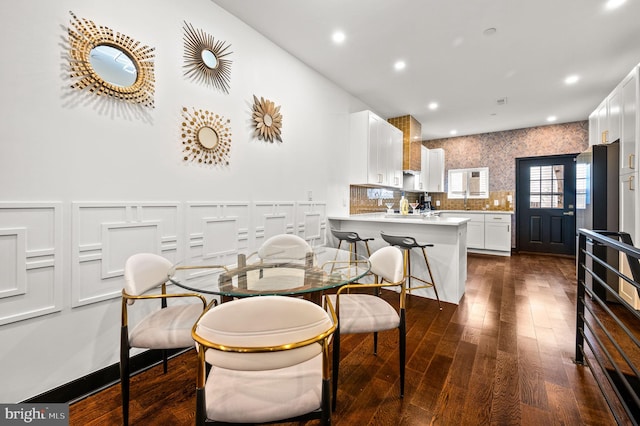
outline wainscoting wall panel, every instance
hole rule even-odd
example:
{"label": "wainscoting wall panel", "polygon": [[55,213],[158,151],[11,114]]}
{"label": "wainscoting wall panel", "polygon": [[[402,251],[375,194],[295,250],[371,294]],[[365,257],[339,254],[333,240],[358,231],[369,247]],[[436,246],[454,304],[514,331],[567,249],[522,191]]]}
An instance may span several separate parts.
{"label": "wainscoting wall panel", "polygon": [[254,205],[254,211],[253,215],[255,226],[254,240],[255,239],[254,247],[259,247],[264,241],[273,236],[280,234],[291,234],[295,233],[296,208],[296,202],[256,202]]}
{"label": "wainscoting wall panel", "polygon": [[238,253],[249,251],[250,204],[241,202],[226,203],[208,202],[189,202],[187,206],[187,224],[186,233],[188,237],[187,258],[191,260],[206,259],[215,264],[227,264],[235,262]]}
{"label": "wainscoting wall panel", "polygon": [[174,261],[182,258],[179,236],[181,217],[181,204],[173,202],[73,202],[72,207],[72,265],[71,282],[72,306],[76,307],[109,299],[119,297],[124,284],[124,265],[128,257],[135,253],[144,252],[156,253]]}
{"label": "wainscoting wall panel", "polygon": [[310,202],[298,202],[296,211],[297,215],[296,221],[297,225],[296,233],[307,241],[313,246],[321,246],[326,244],[326,228],[327,224],[326,203]]}
{"label": "wainscoting wall panel", "polygon": [[62,234],[62,204],[58,202],[30,202],[26,203],[0,202],[0,269],[2,276],[0,283],[0,325],[61,311],[63,305],[62,270],[63,249]]}

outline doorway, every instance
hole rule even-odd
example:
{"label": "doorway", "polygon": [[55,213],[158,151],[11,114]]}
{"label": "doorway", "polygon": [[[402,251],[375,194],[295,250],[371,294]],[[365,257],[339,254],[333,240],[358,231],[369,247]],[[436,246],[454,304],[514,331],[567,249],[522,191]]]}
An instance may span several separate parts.
{"label": "doorway", "polygon": [[516,233],[517,237],[516,246],[519,251],[575,256],[575,201],[576,197],[575,160],[577,154],[523,158],[516,159]]}

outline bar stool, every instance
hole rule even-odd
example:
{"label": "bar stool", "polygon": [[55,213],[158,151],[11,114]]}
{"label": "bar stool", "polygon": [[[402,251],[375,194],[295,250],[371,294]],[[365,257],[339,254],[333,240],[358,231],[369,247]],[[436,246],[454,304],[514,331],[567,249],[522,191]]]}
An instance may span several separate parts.
{"label": "bar stool", "polygon": [[[407,289],[410,294],[412,290],[424,288],[433,288],[439,305],[440,310],[442,310],[442,306],[438,294],[437,289],[425,248],[434,246],[434,244],[428,243],[421,244],[417,242],[415,238],[410,236],[403,236],[391,235],[381,232],[382,239],[392,246],[396,246],[402,250],[404,255],[404,265]],[[430,280],[430,281],[418,277],[411,274],[411,261],[410,250],[414,248],[420,248],[422,252],[426,265]],[[411,286],[412,278],[425,284],[414,287]]]}
{"label": "bar stool", "polygon": [[349,251],[357,255],[357,242],[363,242],[365,247],[367,251],[367,256],[370,257],[370,249],[368,245],[368,241],[374,240],[374,238],[361,238],[356,232],[331,229],[333,236],[339,241],[337,249],[340,249],[343,241],[346,241],[349,245]]}

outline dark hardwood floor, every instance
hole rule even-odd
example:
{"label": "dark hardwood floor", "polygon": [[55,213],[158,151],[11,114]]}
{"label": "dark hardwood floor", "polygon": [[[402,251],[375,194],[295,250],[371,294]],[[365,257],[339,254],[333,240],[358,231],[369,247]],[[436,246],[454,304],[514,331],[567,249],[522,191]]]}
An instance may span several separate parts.
{"label": "dark hardwood floor", "polygon": [[[576,284],[574,259],[537,255],[517,254],[511,257],[469,255],[466,293],[459,306],[446,303],[440,312],[436,301],[413,296],[408,299],[407,321],[408,325],[406,387],[404,400],[399,398],[397,332],[380,333],[378,356],[372,356],[372,335],[343,335],[338,405],[332,419],[337,426],[360,425],[607,425],[616,424],[588,368],[573,364]],[[131,379],[131,425],[186,425],[194,423],[195,399],[195,354],[191,351],[170,361],[169,374],[163,375],[160,365]],[[120,389],[118,384],[70,406],[70,425],[100,425],[121,423]]]}

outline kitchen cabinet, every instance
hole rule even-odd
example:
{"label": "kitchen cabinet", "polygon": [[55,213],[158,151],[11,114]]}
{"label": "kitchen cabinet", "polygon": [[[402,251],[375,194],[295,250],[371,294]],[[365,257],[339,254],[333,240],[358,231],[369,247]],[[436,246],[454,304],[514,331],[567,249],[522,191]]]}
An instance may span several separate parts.
{"label": "kitchen cabinet", "polygon": [[444,192],[445,155],[444,150],[445,149],[439,148],[428,150],[428,166],[426,183],[425,187],[425,191],[430,192]]}
{"label": "kitchen cabinet", "polygon": [[370,184],[398,188],[402,188],[402,131],[370,111],[363,111],[351,114],[349,132],[350,136],[348,149],[350,161],[349,166],[349,173],[351,184]]}
{"label": "kitchen cabinet", "polygon": [[636,144],[638,120],[639,87],[640,83],[640,67],[636,67],[620,84],[621,102],[622,111],[621,116],[620,153],[620,174],[634,173],[638,171],[638,144]]}
{"label": "kitchen cabinet", "polygon": [[451,218],[467,218],[470,220],[467,224],[467,248],[469,252],[509,256],[511,252],[511,227],[512,213],[499,213],[487,211],[467,211],[463,212],[455,211],[445,211],[440,213],[440,217]]}
{"label": "kitchen cabinet", "polygon": [[596,109],[589,117],[589,130],[590,134],[589,141],[591,145],[603,143],[610,143],[620,139],[622,108],[621,86],[617,86],[611,93]]}
{"label": "kitchen cabinet", "polygon": [[484,230],[485,234],[484,248],[488,250],[509,251],[511,250],[511,214],[485,214]]}
{"label": "kitchen cabinet", "polygon": [[[638,189],[639,172],[638,167],[638,151],[640,146],[638,142],[640,121],[640,69],[637,65],[605,99],[589,117],[589,138],[590,144],[601,143],[609,143],[616,140],[620,140],[619,200],[619,230],[630,235],[636,247],[640,246],[640,195]],[[620,296],[634,308],[640,310],[640,297],[636,288],[621,278],[618,282],[618,291]],[[619,258],[621,272],[632,278],[625,255]]]}
{"label": "kitchen cabinet", "polygon": [[[620,194],[619,230],[629,233],[635,246],[638,247],[640,242],[638,232],[640,229],[640,219],[637,213],[640,213],[639,204],[639,198],[637,194],[638,172],[625,174],[620,176]],[[619,279],[619,295],[628,303],[636,309],[640,309],[640,297],[634,286],[628,283],[624,279]],[[620,253],[619,263],[621,272],[632,278],[626,256]]]}
{"label": "kitchen cabinet", "polygon": [[446,213],[444,217],[461,217],[471,219],[467,224],[467,248],[476,249],[485,249],[485,219],[483,213]]}

